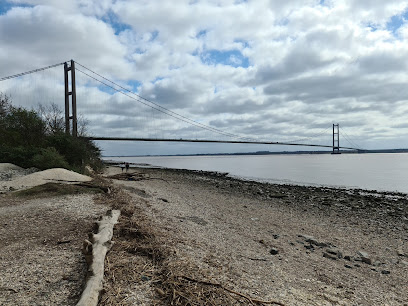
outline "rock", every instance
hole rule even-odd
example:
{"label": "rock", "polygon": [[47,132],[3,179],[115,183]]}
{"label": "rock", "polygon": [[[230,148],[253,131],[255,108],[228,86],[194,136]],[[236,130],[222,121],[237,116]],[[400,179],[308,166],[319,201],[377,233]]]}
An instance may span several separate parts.
{"label": "rock", "polygon": [[407,254],[404,253],[402,249],[398,249],[397,251],[397,255],[403,257],[408,257]]}
{"label": "rock", "polygon": [[270,253],[270,254],[275,255],[276,255],[280,252],[279,251],[277,248],[271,248]]}
{"label": "rock", "polygon": [[311,244],[307,245],[304,245],[305,248],[310,250],[314,250],[314,246]]}
{"label": "rock", "polygon": [[353,259],[350,255],[346,255],[345,257],[344,255],[344,259],[350,261]]}
{"label": "rock", "polygon": [[305,241],[310,243],[311,244],[321,247],[325,247],[330,246],[326,243],[322,242],[320,242],[312,236],[308,235],[304,235],[300,234],[302,235],[298,235],[298,237],[304,238]]}
{"label": "rock", "polygon": [[371,265],[372,263],[372,261],[368,254],[369,253],[367,253],[363,251],[358,251],[357,253],[360,257],[361,261],[367,264]]}
{"label": "rock", "polygon": [[344,266],[349,269],[352,269],[353,267],[347,264],[344,265]]}
{"label": "rock", "polygon": [[276,239],[277,239],[281,236],[278,234],[273,234],[273,238]]}
{"label": "rock", "polygon": [[381,274],[387,275],[390,274],[390,271],[388,270],[383,270],[382,269]]}
{"label": "rock", "polygon": [[328,258],[333,260],[337,260],[338,258],[337,256],[324,252],[323,255],[323,257]]}
{"label": "rock", "polygon": [[357,254],[361,257],[368,257],[368,253],[363,251],[358,251]]}
{"label": "rock", "polygon": [[343,258],[343,255],[341,251],[336,248],[328,248],[330,249],[326,249],[326,251],[327,253],[335,256],[340,259]]}

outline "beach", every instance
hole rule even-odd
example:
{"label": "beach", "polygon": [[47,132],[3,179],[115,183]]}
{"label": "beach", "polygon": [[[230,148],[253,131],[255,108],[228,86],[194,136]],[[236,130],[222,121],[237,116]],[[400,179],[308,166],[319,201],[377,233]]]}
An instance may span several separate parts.
{"label": "beach", "polygon": [[[288,305],[403,305],[408,303],[408,262],[407,253],[408,214],[407,195],[401,194],[367,192],[363,190],[350,190],[297,186],[264,184],[256,182],[238,180],[216,172],[209,172],[163,169],[133,168],[134,176],[125,176],[125,180],[115,180],[115,184],[122,186],[138,204],[155,229],[160,229],[162,243],[173,250],[173,260],[191,263],[194,268],[178,274],[193,273],[195,279],[219,283],[254,299],[265,301],[272,300]],[[127,299],[140,303],[158,295],[153,290],[145,290],[145,295],[133,294],[129,289]],[[139,281],[146,288],[155,289],[152,280]],[[116,168],[110,168],[108,173],[113,174],[121,172]],[[108,257],[114,254],[114,247]],[[236,303],[249,303],[245,300]]]}
{"label": "beach", "polygon": [[2,224],[0,253],[1,267],[0,301],[2,305],[56,305],[75,305],[85,282],[86,264],[81,252],[82,242],[91,230],[93,222],[109,208],[121,208],[121,217],[115,227],[113,239],[114,243],[106,258],[104,289],[99,305],[167,305],[171,303],[182,305],[197,303],[219,305],[277,304],[286,305],[408,305],[408,202],[406,194],[314,187],[267,184],[228,177],[225,173],[165,169],[132,168],[123,174],[119,167],[108,167],[103,175],[112,188],[111,194],[99,195],[83,194],[10,200],[9,193],[0,195],[0,220]]}

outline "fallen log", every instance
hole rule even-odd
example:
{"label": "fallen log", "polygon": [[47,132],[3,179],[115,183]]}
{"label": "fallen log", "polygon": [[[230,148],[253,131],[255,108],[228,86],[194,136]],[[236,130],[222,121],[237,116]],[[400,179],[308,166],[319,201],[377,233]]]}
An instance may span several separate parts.
{"label": "fallen log", "polygon": [[113,244],[111,240],[113,235],[113,227],[117,222],[120,215],[120,210],[109,210],[106,215],[102,217],[100,221],[97,221],[98,227],[98,233],[90,235],[89,240],[85,240],[83,251],[88,263],[88,269],[86,286],[77,305],[78,306],[93,306],[98,304],[99,296],[103,288],[104,263],[105,257],[107,253]]}

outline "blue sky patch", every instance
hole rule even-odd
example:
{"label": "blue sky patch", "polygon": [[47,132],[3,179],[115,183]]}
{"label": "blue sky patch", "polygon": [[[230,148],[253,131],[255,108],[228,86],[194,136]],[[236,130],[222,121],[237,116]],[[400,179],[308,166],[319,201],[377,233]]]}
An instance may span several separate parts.
{"label": "blue sky patch", "polygon": [[7,13],[8,9],[9,11],[12,6],[11,4],[2,2],[0,4],[0,15],[2,15],[6,13]]}
{"label": "blue sky patch", "polygon": [[242,44],[242,47],[245,48],[249,48],[250,46],[248,42],[248,41],[240,39],[233,40],[235,41],[233,42],[238,43]]}
{"label": "blue sky patch", "polygon": [[394,33],[407,21],[408,17],[408,10],[406,11],[400,15],[396,15],[391,17],[386,26],[387,30],[388,30]]}
{"label": "blue sky patch", "polygon": [[132,80],[127,82],[127,86],[124,87],[136,93],[138,92],[138,87],[142,86],[142,83],[136,80]]}
{"label": "blue sky patch", "polygon": [[202,62],[207,65],[217,65],[215,64],[227,65],[235,67],[242,67],[247,68],[249,65],[249,59],[243,55],[239,50],[222,51],[216,50],[210,50],[208,51],[204,51],[200,56]]}
{"label": "blue sky patch", "polygon": [[207,31],[206,30],[202,30],[198,32],[196,36],[196,38],[200,38],[205,36],[207,33]]}
{"label": "blue sky patch", "polygon": [[103,19],[101,20],[108,24],[114,29],[115,33],[115,35],[118,35],[122,31],[131,29],[131,27],[127,24],[121,23],[119,19],[116,14],[115,14],[111,11],[110,11],[100,19]]}
{"label": "blue sky patch", "polygon": [[0,15],[3,15],[7,13],[11,8],[15,7],[19,7],[23,8],[28,7],[33,7],[32,5],[20,4],[18,5],[10,3],[6,1],[0,1]]}
{"label": "blue sky patch", "polygon": [[162,80],[166,78],[163,77],[156,77],[152,82],[152,84],[158,83],[157,82]]}
{"label": "blue sky patch", "polygon": [[151,42],[155,40],[159,34],[159,31],[155,30],[156,31],[151,32],[151,39],[150,37],[149,42]]}

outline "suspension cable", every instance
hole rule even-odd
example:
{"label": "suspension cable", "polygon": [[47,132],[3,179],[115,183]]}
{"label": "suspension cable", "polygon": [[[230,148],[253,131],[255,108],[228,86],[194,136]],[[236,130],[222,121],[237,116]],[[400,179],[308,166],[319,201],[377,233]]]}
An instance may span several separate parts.
{"label": "suspension cable", "polygon": [[[222,131],[222,130],[209,126],[196,121],[170,110],[156,103],[145,98],[122,86],[99,74],[79,63],[75,62],[78,65],[98,76],[103,79],[111,83],[125,91],[137,97],[139,99],[133,98],[119,90],[87,74],[80,70],[79,71],[83,73],[97,81],[113,89],[118,92],[120,92],[133,99],[147,106],[157,110],[165,114],[182,121],[189,124],[217,133],[230,137],[235,138],[241,139],[254,140],[254,139]],[[152,106],[140,100],[143,100],[155,106]]]}
{"label": "suspension cable", "polygon": [[359,149],[363,149],[353,141],[352,141],[350,136],[348,136],[348,135],[344,130],[344,129],[340,127],[341,132],[344,134],[344,138],[353,146],[354,146]]}
{"label": "suspension cable", "polygon": [[237,138],[238,136],[212,128],[212,127],[197,123],[186,120],[185,119],[176,117],[176,115],[171,114],[157,107],[153,106],[152,106],[141,100],[131,96],[128,94],[115,88],[107,83],[100,80],[77,68],[75,70],[80,72],[84,74],[98,82],[132,99],[142,104],[174,118],[180,120],[184,122],[209,131],[224,135],[225,136]]}
{"label": "suspension cable", "polygon": [[46,70],[52,68],[62,65],[64,65],[64,61],[63,63],[60,63],[37,69],[25,72],[0,78],[0,81],[2,81],[19,77],[30,74]]}

